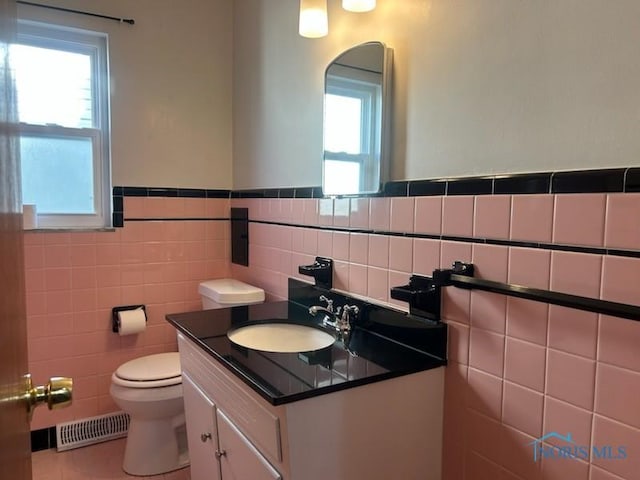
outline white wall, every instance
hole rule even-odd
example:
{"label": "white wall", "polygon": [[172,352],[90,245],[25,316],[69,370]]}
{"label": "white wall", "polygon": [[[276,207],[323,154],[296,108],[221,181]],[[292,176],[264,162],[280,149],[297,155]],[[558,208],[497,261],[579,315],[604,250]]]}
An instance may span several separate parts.
{"label": "white wall", "polygon": [[79,0],[55,0],[49,4],[119,17],[134,18],[136,23],[132,26],[106,20],[21,5],[19,9],[19,17],[41,20],[108,33],[110,50],[112,139],[112,176],[114,185],[228,189],[232,187],[232,0],[192,0],[180,2],[172,0],[94,0],[90,2]]}
{"label": "white wall", "polygon": [[321,134],[323,68],[342,50],[364,41],[382,40],[395,50],[395,103],[392,178],[396,180],[455,176],[640,165],[640,87],[640,57],[636,52],[640,39],[640,3],[636,0],[525,0],[380,0],[374,13],[356,14],[341,11],[339,0],[328,0],[330,34],[322,39],[305,39],[297,35],[298,0],[235,0],[234,43],[234,188],[320,185],[321,177],[322,133]]}

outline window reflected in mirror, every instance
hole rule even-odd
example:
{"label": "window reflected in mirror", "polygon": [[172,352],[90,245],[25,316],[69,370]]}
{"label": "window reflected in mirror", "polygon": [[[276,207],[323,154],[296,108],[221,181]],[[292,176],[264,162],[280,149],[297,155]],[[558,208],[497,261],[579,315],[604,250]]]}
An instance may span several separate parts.
{"label": "window reflected in mirror", "polygon": [[390,51],[381,42],[370,42],[350,49],[335,59],[327,68],[325,76],[323,189],[323,195],[344,195],[379,192],[386,169],[386,154],[387,144],[385,146],[387,106],[391,56]]}

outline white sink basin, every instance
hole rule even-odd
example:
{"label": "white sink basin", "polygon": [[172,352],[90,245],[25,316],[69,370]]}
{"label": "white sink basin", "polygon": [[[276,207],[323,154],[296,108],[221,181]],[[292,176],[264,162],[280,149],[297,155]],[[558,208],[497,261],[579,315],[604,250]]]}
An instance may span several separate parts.
{"label": "white sink basin", "polygon": [[284,353],[308,352],[325,348],[333,344],[335,340],[333,336],[316,328],[301,325],[282,323],[268,323],[245,326],[234,330],[226,335],[235,344],[248,348],[262,351]]}

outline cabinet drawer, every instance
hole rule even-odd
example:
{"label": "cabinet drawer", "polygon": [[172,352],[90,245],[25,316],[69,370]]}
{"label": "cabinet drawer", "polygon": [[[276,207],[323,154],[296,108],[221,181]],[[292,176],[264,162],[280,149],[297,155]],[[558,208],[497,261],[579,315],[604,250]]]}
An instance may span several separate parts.
{"label": "cabinet drawer", "polygon": [[180,333],[178,339],[182,371],[187,373],[197,384],[232,421],[261,451],[277,461],[282,461],[281,437],[280,432],[280,419],[264,406],[249,393],[249,388],[236,379],[213,359]]}

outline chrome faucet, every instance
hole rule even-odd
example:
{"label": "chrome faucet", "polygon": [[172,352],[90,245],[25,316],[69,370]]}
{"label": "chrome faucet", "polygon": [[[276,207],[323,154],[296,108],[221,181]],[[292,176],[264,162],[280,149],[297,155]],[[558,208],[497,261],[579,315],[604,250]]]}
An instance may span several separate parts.
{"label": "chrome faucet", "polygon": [[341,333],[348,334],[352,328],[353,315],[358,315],[359,311],[358,307],[354,305],[348,305],[346,304],[334,311],[333,305],[333,301],[322,295],[319,300],[327,302],[327,307],[321,306],[313,306],[309,308],[309,313],[314,316],[319,312],[325,312],[325,317],[323,320],[322,325],[326,327],[330,327]]}

